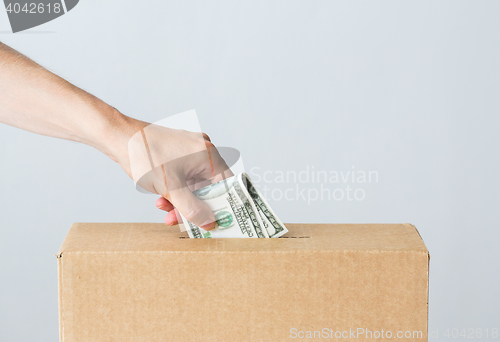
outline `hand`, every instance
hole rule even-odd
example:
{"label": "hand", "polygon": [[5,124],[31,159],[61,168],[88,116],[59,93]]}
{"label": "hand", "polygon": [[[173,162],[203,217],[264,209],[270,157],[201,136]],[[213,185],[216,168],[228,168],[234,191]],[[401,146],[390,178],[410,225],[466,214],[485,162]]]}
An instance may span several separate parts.
{"label": "hand", "polygon": [[210,209],[194,196],[190,191],[212,182],[216,182],[232,174],[207,135],[155,126],[126,116],[92,95],[78,88],[50,72],[16,51],[0,43],[0,122],[40,134],[76,141],[94,147],[119,163],[134,181],[148,191],[162,195],[164,199],[158,201],[158,206],[170,212],[166,218],[166,224],[175,224],[178,220],[175,208],[193,223],[206,229],[213,228],[215,219]]}
{"label": "hand", "polygon": [[212,229],[215,225],[215,218],[211,210],[192,193],[192,191],[232,176],[232,173],[207,135],[203,133],[197,133],[158,126],[136,121],[134,125],[137,132],[128,140],[128,153],[121,153],[121,158],[116,158],[122,167],[137,184],[148,191],[162,195],[156,202],[157,207],[168,212],[165,220],[166,224],[171,225],[177,224],[179,220],[178,211],[190,221],[206,230]]}

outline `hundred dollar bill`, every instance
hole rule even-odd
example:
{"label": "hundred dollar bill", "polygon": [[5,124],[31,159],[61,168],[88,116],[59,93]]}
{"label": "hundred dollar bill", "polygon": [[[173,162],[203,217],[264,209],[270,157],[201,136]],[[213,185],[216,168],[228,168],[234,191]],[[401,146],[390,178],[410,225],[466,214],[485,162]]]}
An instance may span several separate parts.
{"label": "hundred dollar bill", "polygon": [[268,204],[255,187],[246,173],[241,173],[237,175],[222,181],[197,190],[193,192],[195,196],[205,203],[213,211],[216,222],[216,226],[213,230],[207,231],[189,221],[181,215],[183,223],[191,238],[272,238],[279,237],[289,231],[277,217]]}

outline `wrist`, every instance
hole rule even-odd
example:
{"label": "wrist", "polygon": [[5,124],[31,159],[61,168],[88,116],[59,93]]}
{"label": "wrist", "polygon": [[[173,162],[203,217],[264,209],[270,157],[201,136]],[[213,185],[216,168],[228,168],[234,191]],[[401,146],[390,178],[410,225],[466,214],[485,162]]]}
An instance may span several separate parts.
{"label": "wrist", "polygon": [[149,123],[134,119],[123,114],[113,107],[108,107],[103,115],[105,118],[104,126],[96,140],[96,144],[93,144],[96,148],[121,165],[124,170],[130,175],[130,170],[128,151],[128,144],[133,135],[145,127],[149,125]]}

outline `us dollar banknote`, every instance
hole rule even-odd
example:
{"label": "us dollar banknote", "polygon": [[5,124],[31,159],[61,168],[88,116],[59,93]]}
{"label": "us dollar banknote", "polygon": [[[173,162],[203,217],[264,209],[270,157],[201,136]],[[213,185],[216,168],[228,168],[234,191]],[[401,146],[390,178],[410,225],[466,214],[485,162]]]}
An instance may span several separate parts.
{"label": "us dollar banknote", "polygon": [[216,226],[213,230],[207,231],[189,221],[181,215],[183,223],[188,233],[191,238],[276,238],[281,236],[288,232],[288,230],[275,214],[266,201],[258,191],[246,173],[241,173],[232,177],[197,190],[192,193],[208,206],[214,214],[216,222]]}

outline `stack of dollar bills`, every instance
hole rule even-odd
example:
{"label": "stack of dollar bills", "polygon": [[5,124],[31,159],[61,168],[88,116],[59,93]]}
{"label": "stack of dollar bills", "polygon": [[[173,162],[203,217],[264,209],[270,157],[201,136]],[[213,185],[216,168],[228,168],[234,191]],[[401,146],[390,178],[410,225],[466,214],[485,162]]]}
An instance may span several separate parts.
{"label": "stack of dollar bills", "polygon": [[257,190],[247,174],[241,173],[232,177],[192,192],[211,209],[215,215],[216,225],[213,230],[207,231],[192,223],[181,215],[183,223],[188,233],[190,238],[276,238],[281,236],[288,232],[288,230],[275,214],[266,201]]}

